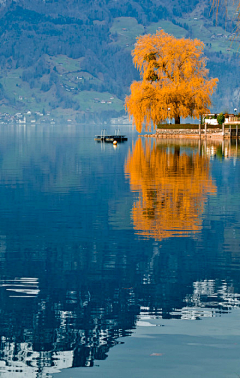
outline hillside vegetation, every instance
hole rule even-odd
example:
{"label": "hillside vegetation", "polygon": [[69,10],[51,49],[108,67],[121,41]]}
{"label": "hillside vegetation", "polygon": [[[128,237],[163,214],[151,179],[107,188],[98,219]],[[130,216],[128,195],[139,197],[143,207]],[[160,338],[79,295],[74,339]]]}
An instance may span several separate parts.
{"label": "hillside vegetation", "polygon": [[[224,18],[225,10],[219,9],[217,27],[215,18],[210,14],[211,3],[194,0],[177,1],[153,0],[132,1],[96,0],[89,1],[71,0],[60,0],[56,2],[52,0],[21,0],[2,4],[0,10],[0,112],[12,114],[19,112],[36,112],[51,118],[68,118],[85,121],[91,118],[105,120],[106,118],[124,114],[124,99],[132,81],[138,79],[138,73],[132,63],[131,51],[134,45],[136,36],[142,34],[155,33],[158,28],[177,37],[199,38],[206,44],[205,53],[209,60],[210,76],[219,78],[218,89],[213,99],[213,111],[219,109],[230,112],[235,107],[239,108],[239,86],[240,82],[238,41],[234,33],[234,24]],[[233,20],[235,9],[229,9],[229,17]]]}

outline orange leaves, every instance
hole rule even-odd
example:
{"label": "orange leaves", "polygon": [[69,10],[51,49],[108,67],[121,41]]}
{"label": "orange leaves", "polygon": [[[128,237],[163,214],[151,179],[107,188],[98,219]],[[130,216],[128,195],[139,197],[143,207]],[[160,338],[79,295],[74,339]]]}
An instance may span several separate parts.
{"label": "orange leaves", "polygon": [[162,31],[158,31],[153,35],[146,35],[138,37],[136,45],[132,53],[135,66],[139,69],[142,79],[140,82],[133,82],[131,86],[131,94],[125,99],[125,106],[130,116],[132,116],[138,131],[140,132],[144,123],[146,130],[151,130],[151,126],[155,126],[168,118],[174,118],[192,116],[195,118],[202,114],[207,112],[211,102],[210,98],[216,86],[217,79],[208,79],[208,72],[203,54],[204,45],[200,40],[181,39],[177,39]]}
{"label": "orange leaves", "polygon": [[131,190],[139,192],[139,198],[135,203],[132,210],[132,215],[134,227],[138,234],[147,237],[153,237],[159,240],[170,237],[177,236],[184,236],[201,230],[201,215],[204,209],[204,205],[207,195],[216,193],[216,187],[212,181],[209,171],[209,161],[207,157],[203,157],[196,154],[190,156],[185,153],[181,154],[175,145],[175,150],[168,152],[166,146],[159,144],[151,148],[151,141],[147,139],[144,147],[140,138],[133,148],[132,153],[129,153],[125,166],[125,174],[129,177]]}
{"label": "orange leaves", "polygon": [[[155,35],[145,35],[137,38],[137,42],[132,54],[133,56],[133,61],[135,65],[140,71],[144,79],[149,69],[153,69],[157,66],[159,68],[158,73],[159,80],[161,78],[176,79],[180,71],[186,76],[187,71],[196,71],[204,61],[204,59],[200,58],[203,50],[204,44],[197,40],[183,39],[177,39],[161,31],[157,31]],[[195,66],[192,65],[193,61],[195,61]]]}

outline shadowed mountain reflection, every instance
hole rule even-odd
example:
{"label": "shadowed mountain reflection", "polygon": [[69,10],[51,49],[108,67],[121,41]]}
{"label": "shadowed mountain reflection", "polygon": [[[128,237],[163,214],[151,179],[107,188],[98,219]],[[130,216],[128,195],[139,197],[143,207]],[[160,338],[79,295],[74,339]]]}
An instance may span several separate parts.
{"label": "shadowed mountain reflection", "polygon": [[[119,336],[129,336],[144,317],[199,319],[208,316],[214,317],[228,312],[240,304],[240,257],[239,250],[240,200],[238,195],[239,171],[239,160],[223,160],[225,148],[221,148],[221,159],[210,160],[209,153],[216,152],[218,147],[174,144],[150,146],[150,142],[133,144],[133,151],[128,154],[129,144],[118,146],[115,150],[110,146],[96,145],[90,130],[75,128],[13,128],[0,130],[0,317],[0,375],[7,378],[45,378],[65,368],[81,366],[91,367],[97,360],[105,360],[111,347],[117,344]],[[130,216],[132,208],[139,210],[132,223]],[[163,221],[156,216],[163,217],[167,230],[165,233]],[[174,211],[178,219],[174,221]]]}

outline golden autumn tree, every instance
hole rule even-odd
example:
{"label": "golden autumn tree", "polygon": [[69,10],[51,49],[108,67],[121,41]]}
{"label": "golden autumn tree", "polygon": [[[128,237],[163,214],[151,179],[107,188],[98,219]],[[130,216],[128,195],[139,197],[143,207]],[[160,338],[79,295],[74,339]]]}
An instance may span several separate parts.
{"label": "golden autumn tree", "polygon": [[185,236],[201,230],[201,215],[204,209],[204,204],[208,195],[216,193],[216,187],[211,178],[209,170],[209,159],[198,154],[188,155],[186,153],[180,154],[178,149],[169,152],[166,147],[159,148],[159,144],[151,148],[151,141],[146,140],[144,147],[140,138],[129,154],[125,163],[125,173],[130,181],[131,190],[139,193],[139,197],[134,204],[132,211],[132,215],[134,227],[138,234],[147,237],[153,237],[158,240],[176,236]]}
{"label": "golden autumn tree", "polygon": [[125,98],[125,106],[137,129],[140,133],[144,123],[147,131],[151,129],[151,125],[155,126],[168,118],[174,118],[176,124],[180,124],[180,117],[184,117],[191,116],[195,118],[209,111],[211,103],[210,97],[215,89],[218,79],[208,79],[208,71],[206,68],[206,59],[203,55],[204,44],[197,39],[193,40],[182,38],[178,39],[162,31],[158,31],[154,35],[146,35],[138,37],[134,49],[132,53],[135,66],[139,69],[142,80],[133,82],[130,88],[131,94]]}

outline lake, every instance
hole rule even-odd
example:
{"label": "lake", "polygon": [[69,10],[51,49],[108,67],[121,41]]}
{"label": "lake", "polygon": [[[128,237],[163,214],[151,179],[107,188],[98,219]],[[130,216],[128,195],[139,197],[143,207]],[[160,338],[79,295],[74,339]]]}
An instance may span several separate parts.
{"label": "lake", "polygon": [[[0,138],[0,377],[17,378],[138,377],[225,377],[240,377],[240,204],[239,187],[240,177],[240,145],[235,141],[215,142],[145,138],[133,131],[131,126],[47,125],[1,125]],[[119,126],[129,140],[114,147],[111,143],[97,143],[93,136],[100,133],[103,127],[112,135]]]}

